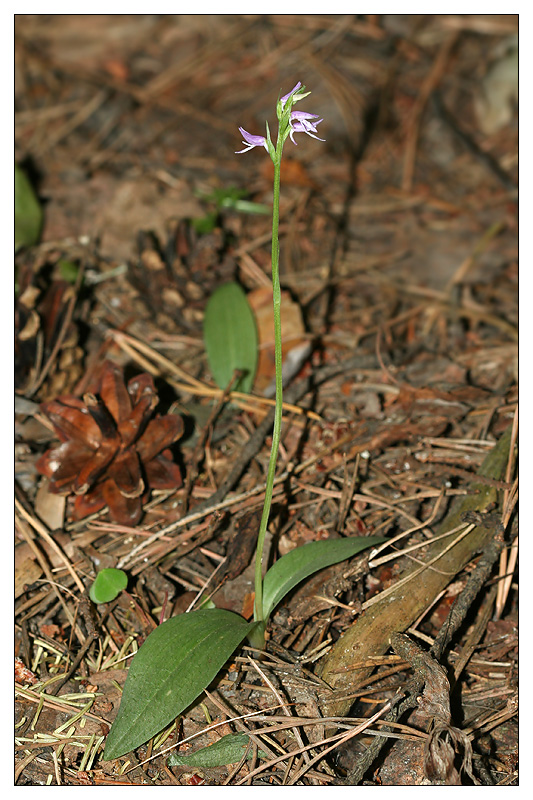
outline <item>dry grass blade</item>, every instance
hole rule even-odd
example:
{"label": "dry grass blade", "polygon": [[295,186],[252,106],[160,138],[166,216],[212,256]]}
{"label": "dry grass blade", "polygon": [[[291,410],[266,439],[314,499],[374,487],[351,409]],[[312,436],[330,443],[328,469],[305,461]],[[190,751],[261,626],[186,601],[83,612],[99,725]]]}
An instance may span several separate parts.
{"label": "dry grass blade", "polygon": [[246,779],[241,779],[236,785],[240,785],[246,782],[249,778],[254,777],[262,772],[287,759],[308,751],[322,745],[331,745],[325,749],[322,750],[315,756],[289,781],[288,785],[292,785],[302,777],[312,766],[338,747],[352,738],[365,730],[382,716],[391,707],[388,701],[382,709],[370,718],[354,728],[347,733],[341,733],[327,738],[317,743],[310,744],[267,761],[262,765],[258,767],[249,774]]}
{"label": "dry grass blade", "polygon": [[22,519],[29,523],[34,530],[45,540],[48,545],[59,557],[64,564],[79,589],[83,594],[85,588],[83,583],[74,569],[68,558],[50,534],[42,522],[28,512],[19,500],[15,498],[15,503],[16,509]]}
{"label": "dry grass blade", "polygon": [[[169,377],[169,383],[177,389],[195,395],[220,399],[225,396],[225,390],[210,387],[184,372],[176,364],[160,354],[157,350],[131,336],[119,331],[110,331],[109,334],[125,352],[132,356],[144,369],[154,375],[163,374],[167,376],[175,375],[181,378],[184,382],[178,382]],[[256,411],[258,406],[274,407],[275,403],[274,399],[231,391],[227,393],[229,399],[245,410]],[[290,403],[283,402],[283,411],[306,416],[319,422],[322,418],[315,411],[307,411]]]}
{"label": "dry grass blade", "polygon": [[[508,596],[518,557],[518,534],[512,544],[508,558],[505,550],[502,551],[500,558],[500,580],[496,602],[496,608],[495,612],[496,618],[500,618]],[[518,406],[514,416],[508,462],[506,472],[506,480],[509,484],[513,475],[516,463],[516,445],[518,434]],[[512,489],[505,492],[503,504],[503,524],[506,529],[518,499],[518,477],[514,483]]]}

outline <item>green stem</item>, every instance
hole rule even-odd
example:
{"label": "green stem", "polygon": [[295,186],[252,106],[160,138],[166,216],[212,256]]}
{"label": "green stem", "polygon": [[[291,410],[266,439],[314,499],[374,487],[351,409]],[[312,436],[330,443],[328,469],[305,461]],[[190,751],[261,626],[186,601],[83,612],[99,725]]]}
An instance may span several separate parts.
{"label": "green stem", "polygon": [[275,384],[276,388],[275,403],[275,412],[272,439],[272,444],[266,482],[265,497],[258,537],[255,567],[255,591],[254,620],[265,623],[263,611],[263,588],[262,573],[264,542],[268,524],[271,506],[277,459],[279,449],[282,418],[282,355],[281,332],[281,292],[279,278],[279,241],[278,237],[279,223],[280,179],[281,155],[284,140],[279,134],[274,165],[273,213],[272,222],[272,275],[275,349]]}

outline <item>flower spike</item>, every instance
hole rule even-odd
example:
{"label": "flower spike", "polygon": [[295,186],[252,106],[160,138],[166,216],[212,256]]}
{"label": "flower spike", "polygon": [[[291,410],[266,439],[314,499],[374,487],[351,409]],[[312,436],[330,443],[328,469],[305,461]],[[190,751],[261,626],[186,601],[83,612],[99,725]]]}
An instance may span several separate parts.
{"label": "flower spike", "polygon": [[294,104],[308,96],[311,92],[305,92],[305,87],[299,80],[291,91],[278,99],[276,109],[279,122],[277,146],[273,144],[267,122],[267,137],[251,134],[240,126],[239,130],[243,138],[244,149],[235,152],[240,155],[256,147],[265,147],[275,165],[281,158],[284,143],[289,136],[293,144],[297,144],[293,134],[302,132],[319,141],[326,141],[317,135],[317,126],[324,120],[319,115],[301,111],[292,111]]}

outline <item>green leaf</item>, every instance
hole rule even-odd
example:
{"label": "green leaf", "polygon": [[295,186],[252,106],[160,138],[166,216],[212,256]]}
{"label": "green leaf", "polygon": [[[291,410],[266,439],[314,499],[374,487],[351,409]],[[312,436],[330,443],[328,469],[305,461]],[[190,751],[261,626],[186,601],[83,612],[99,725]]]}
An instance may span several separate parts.
{"label": "green leaf", "polygon": [[214,212],[208,212],[202,217],[192,219],[191,223],[198,234],[207,234],[212,232],[216,227],[218,219],[218,214],[215,210]]}
{"label": "green leaf", "polygon": [[245,199],[247,194],[246,190],[239,189],[234,187],[229,187],[226,189],[215,189],[213,195],[217,205],[220,208],[230,209],[244,213],[267,214],[271,214],[271,208],[269,206],[251,201]]}
{"label": "green leaf", "polygon": [[[191,753],[181,754],[173,753],[168,757],[168,766],[179,766],[183,765],[204,768],[216,767],[240,762],[248,750],[247,758],[251,758],[253,753],[250,743],[250,737],[244,733],[226,735],[213,744]],[[266,755],[259,751],[260,756]]]}
{"label": "green leaf", "polygon": [[127,575],[123,570],[112,568],[107,568],[100,571],[90,588],[89,593],[90,599],[97,604],[106,603],[113,600],[126,588],[128,581]]}
{"label": "green leaf", "polygon": [[254,315],[243,290],[237,283],[227,283],[218,288],[209,299],[206,309],[204,321],[204,338],[210,369],[217,384],[222,390],[227,387],[236,369],[243,371],[243,377],[231,388],[247,393],[251,391],[256,369],[258,356],[258,339]]}
{"label": "green leaf", "polygon": [[228,209],[243,213],[258,214],[271,214],[271,207],[267,205],[254,202],[246,199],[248,192],[244,189],[240,189],[233,186],[222,188],[216,188],[211,192],[206,194],[196,193],[203,201],[215,203],[218,209]]}
{"label": "green leaf", "polygon": [[366,548],[387,541],[382,537],[351,537],[347,538],[324,540],[311,542],[295,549],[280,558],[267,572],[264,578],[263,591],[263,611],[266,622],[276,606],[292,589],[308,576],[326,567],[352,557]]}
{"label": "green leaf", "polygon": [[33,188],[25,173],[19,166],[15,164],[15,251],[18,251],[21,247],[33,245],[39,240],[43,215],[42,210]]}
{"label": "green leaf", "polygon": [[212,681],[229,657],[257,623],[249,623],[235,613],[220,608],[194,611],[171,618],[156,628],[148,637],[134,658],[129,670],[118,715],[107,737],[104,755],[105,761],[117,758],[142,744],[160,731],[188,707]]}
{"label": "green leaf", "polygon": [[[236,200],[234,204],[231,207],[237,211],[243,213],[254,214],[269,215],[271,214],[271,210],[270,206],[246,200]],[[227,207],[227,204],[223,204],[223,207]]]}
{"label": "green leaf", "polygon": [[65,280],[71,283],[75,283],[77,279],[80,269],[78,264],[70,260],[64,259],[60,259],[57,263],[61,276]]}

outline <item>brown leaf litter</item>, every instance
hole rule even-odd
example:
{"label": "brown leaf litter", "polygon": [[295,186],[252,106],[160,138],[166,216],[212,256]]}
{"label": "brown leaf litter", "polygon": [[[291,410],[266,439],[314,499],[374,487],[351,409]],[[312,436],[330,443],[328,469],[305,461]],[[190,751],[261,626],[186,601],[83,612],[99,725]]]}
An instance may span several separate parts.
{"label": "brown leaf litter", "polygon": [[[517,494],[517,234],[516,15],[145,15],[17,15],[15,29],[16,157],[31,178],[44,209],[43,241],[16,254],[16,573],[15,577],[16,785],[150,786],[509,785],[517,784]],[[253,546],[264,494],[272,424],[270,337],[270,219],[207,199],[239,190],[248,202],[271,205],[271,169],[263,151],[238,156],[238,125],[256,133],[272,122],[276,96],[299,79],[309,87],[327,142],[291,142],[282,176],[280,270],[288,337],[282,439],[268,539],[268,563],[302,543],[334,537],[384,535],[385,546],[315,574],[281,603],[269,624],[269,641],[262,655],[245,646],[235,653],[200,700],[136,751],[112,762],[102,761],[105,739],[117,712],[130,661],[157,624],[209,600],[248,616],[253,606]],[[251,396],[223,392],[212,382],[202,338],[203,313],[214,289],[235,279],[256,302],[264,359]],[[203,769],[166,764],[171,748],[183,755],[239,731],[250,736],[249,757],[236,764]],[[128,589],[109,604],[94,606],[87,593],[98,571],[109,566],[127,571]]]}

